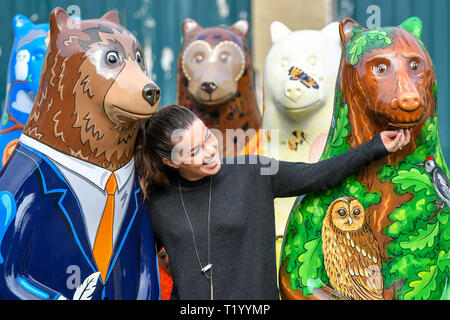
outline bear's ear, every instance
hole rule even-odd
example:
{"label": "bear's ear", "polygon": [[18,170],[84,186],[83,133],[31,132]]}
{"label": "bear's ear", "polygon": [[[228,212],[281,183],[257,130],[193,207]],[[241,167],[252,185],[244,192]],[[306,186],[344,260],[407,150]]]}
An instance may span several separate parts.
{"label": "bear's ear", "polygon": [[244,38],[247,37],[249,30],[249,24],[247,20],[240,20],[236,22],[230,27],[230,28],[238,31]]}
{"label": "bear's ear", "polygon": [[196,32],[202,29],[202,28],[195,20],[188,18],[184,20],[182,24],[182,31],[184,36],[194,31],[196,31]]}
{"label": "bear's ear", "polygon": [[339,33],[339,23],[337,22],[333,22],[329,24],[322,29],[321,32],[325,34],[328,38],[338,40],[338,42],[340,38]]}
{"label": "bear's ear", "polygon": [[291,31],[289,28],[282,23],[278,21],[274,21],[271,25],[270,27],[270,31],[272,43],[278,42],[279,41],[285,38]]}
{"label": "bear's ear", "polygon": [[120,25],[120,20],[117,11],[113,11],[115,10],[111,11],[110,11],[103,15],[100,19],[106,20],[114,23],[118,25]]}
{"label": "bear's ear", "polygon": [[344,18],[339,24],[339,31],[341,39],[342,44],[344,44],[351,39],[352,35],[354,34],[355,28],[363,29],[361,25],[360,25],[354,20],[350,18]]}
{"label": "bear's ear", "polygon": [[58,7],[54,9],[53,9],[50,15],[50,34],[57,34],[61,32],[61,31],[74,25],[74,23],[71,18],[64,9]]}
{"label": "bear's ear", "polygon": [[13,17],[13,26],[14,34],[16,37],[22,35],[24,35],[29,32],[30,29],[32,28],[33,24],[26,16],[20,14]]}
{"label": "bear's ear", "polygon": [[410,17],[398,26],[408,31],[412,34],[418,39],[420,40],[422,34],[423,24],[419,17]]}

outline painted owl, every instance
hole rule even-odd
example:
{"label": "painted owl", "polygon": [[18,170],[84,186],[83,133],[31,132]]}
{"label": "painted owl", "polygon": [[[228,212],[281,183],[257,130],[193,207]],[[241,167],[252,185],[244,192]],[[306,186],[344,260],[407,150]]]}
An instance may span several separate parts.
{"label": "painted owl", "polygon": [[365,211],[362,205],[356,198],[345,196],[336,199],[329,205],[326,215],[323,221],[322,232],[322,248],[324,259],[324,265],[331,285],[338,293],[351,299],[360,300],[383,300],[383,279],[381,271],[382,264],[381,263],[379,247],[377,241],[365,219]]}
{"label": "painted owl", "polygon": [[17,54],[16,58],[15,71],[16,80],[26,80],[26,79],[28,75],[28,63],[30,59],[30,52],[27,50],[20,50]]}

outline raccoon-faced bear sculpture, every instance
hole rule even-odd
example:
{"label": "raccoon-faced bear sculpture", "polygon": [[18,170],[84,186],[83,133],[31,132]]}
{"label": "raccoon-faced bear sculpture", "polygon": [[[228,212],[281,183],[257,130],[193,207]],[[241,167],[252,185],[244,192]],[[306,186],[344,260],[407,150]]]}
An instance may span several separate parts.
{"label": "raccoon-faced bear sculpture", "polygon": [[247,20],[241,20],[228,27],[215,27],[203,28],[195,21],[191,19],[186,19],[182,26],[184,41],[178,57],[177,93],[176,97],[177,103],[188,108],[204,121],[206,126],[211,129],[219,141],[221,157],[231,157],[242,153],[251,154],[260,153],[259,130],[262,122],[256,100],[252,62],[246,39],[249,29]]}

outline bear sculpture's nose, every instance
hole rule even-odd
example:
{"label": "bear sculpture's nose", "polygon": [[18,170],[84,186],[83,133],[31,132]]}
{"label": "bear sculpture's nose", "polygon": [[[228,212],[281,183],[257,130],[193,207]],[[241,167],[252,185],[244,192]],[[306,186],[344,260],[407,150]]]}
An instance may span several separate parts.
{"label": "bear sculpture's nose", "polygon": [[201,85],[201,89],[209,94],[211,94],[217,89],[217,85],[213,82],[203,82]]}
{"label": "bear sculpture's nose", "polygon": [[293,101],[297,101],[301,96],[303,93],[303,92],[298,83],[293,83],[291,80],[290,83],[287,84],[285,88],[285,93],[284,91],[285,96],[293,100]]}
{"label": "bear sculpture's nose", "polygon": [[397,102],[400,108],[404,110],[409,112],[413,111],[419,107],[420,105],[420,98],[418,94],[413,92],[408,92],[399,97]]}
{"label": "bear sculpture's nose", "polygon": [[150,84],[145,85],[142,92],[143,98],[152,106],[153,106],[159,101],[160,97],[160,88],[154,84],[152,83],[148,83]]}

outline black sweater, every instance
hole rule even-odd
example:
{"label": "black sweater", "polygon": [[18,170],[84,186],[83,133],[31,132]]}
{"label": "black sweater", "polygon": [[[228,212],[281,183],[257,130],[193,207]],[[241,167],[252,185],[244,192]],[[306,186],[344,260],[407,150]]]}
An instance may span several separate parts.
{"label": "black sweater", "polygon": [[[273,199],[279,197],[290,197],[312,192],[321,192],[333,187],[348,176],[356,173],[367,164],[388,154],[378,134],[371,140],[354,149],[333,158],[311,164],[279,161],[261,156],[243,156],[223,160],[221,169],[212,179],[211,224],[211,262],[213,266],[214,299],[278,299],[275,253],[275,227]],[[172,177],[169,190],[158,188],[149,192],[148,204],[157,245],[165,247],[169,256],[170,266],[174,284],[172,292],[172,299],[210,299],[210,283],[201,272],[195,250],[191,231],[181,203],[178,185],[179,178],[185,206],[194,230],[198,253],[203,267],[208,263],[208,205],[210,182],[210,176],[191,183],[177,174]],[[261,174],[261,169],[272,167],[272,175]],[[232,160],[235,164],[227,164]]]}

